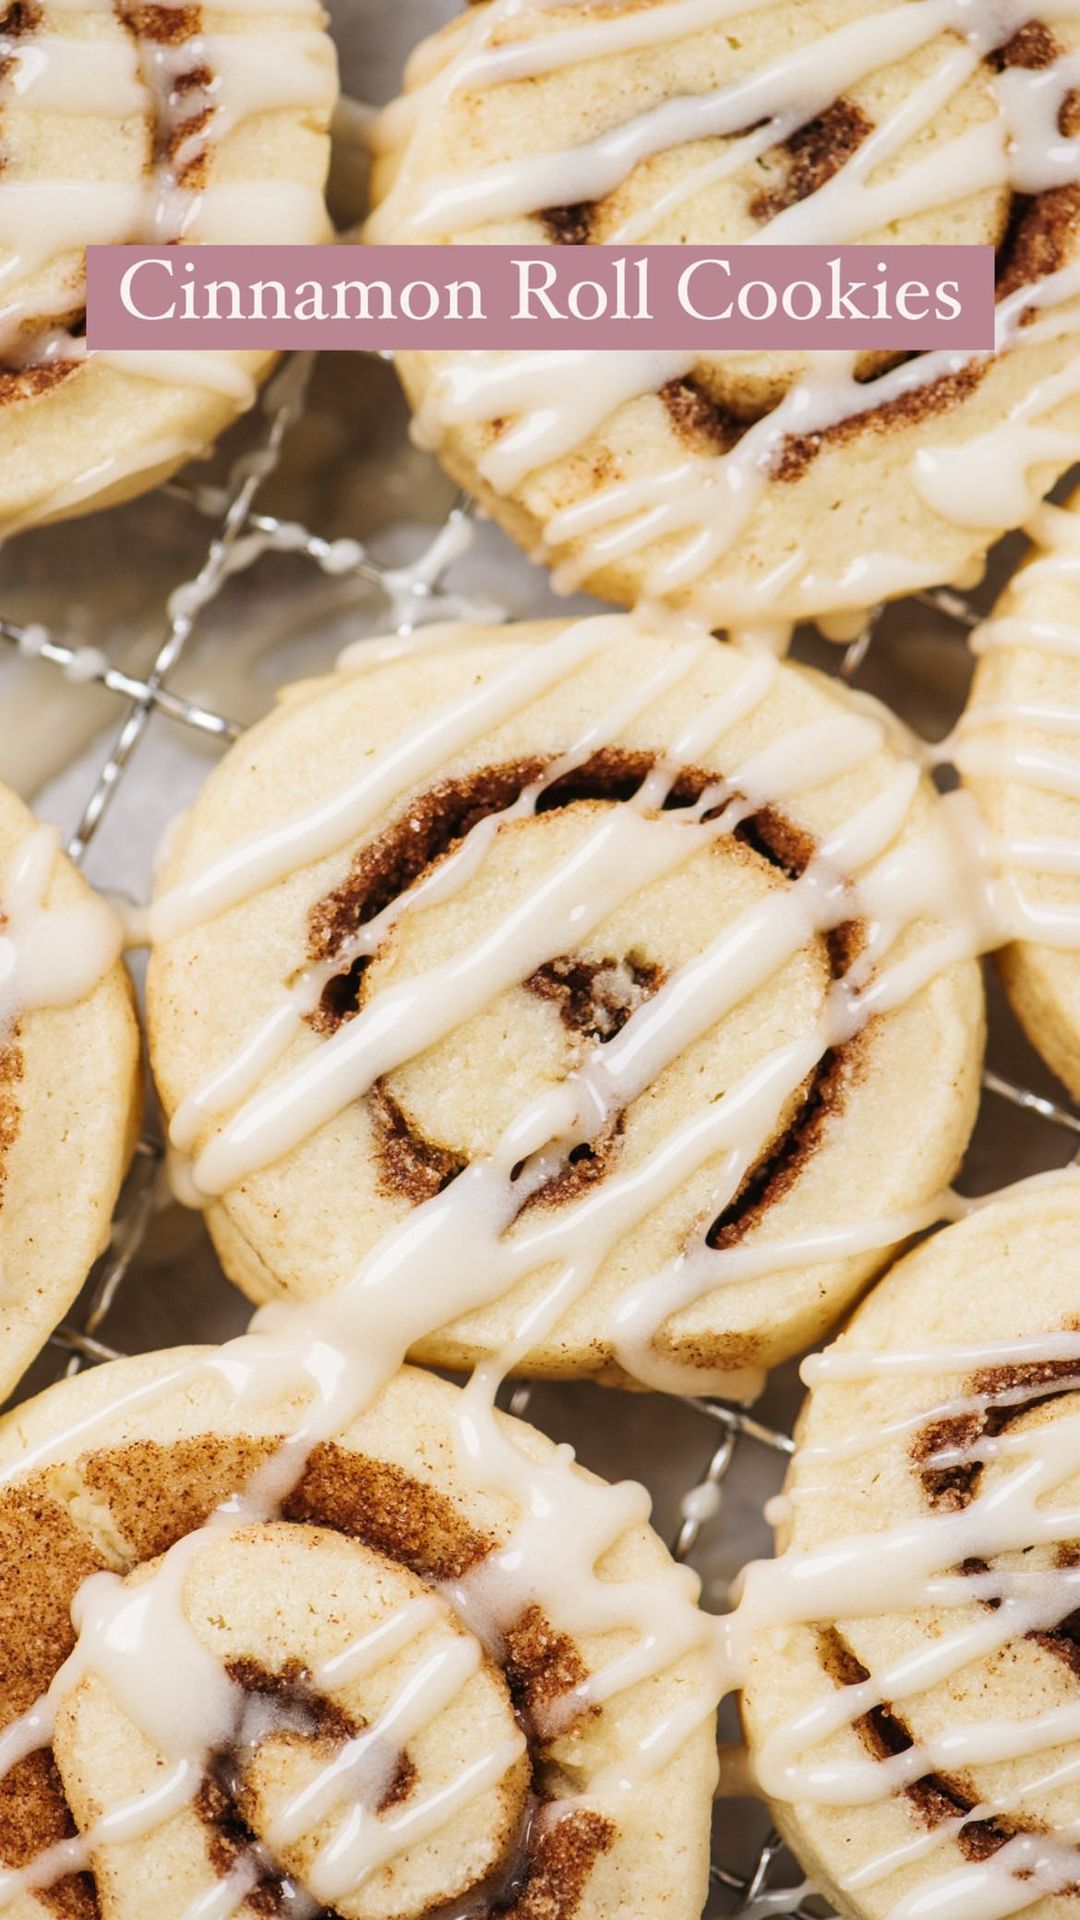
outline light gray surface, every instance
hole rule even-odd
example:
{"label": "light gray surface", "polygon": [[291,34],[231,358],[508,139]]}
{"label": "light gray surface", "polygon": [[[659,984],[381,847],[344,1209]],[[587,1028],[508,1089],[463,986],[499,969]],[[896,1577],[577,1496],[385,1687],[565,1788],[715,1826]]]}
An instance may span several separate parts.
{"label": "light gray surface", "polygon": [[[380,562],[396,566],[421,552],[453,503],[453,491],[430,460],[409,449],[404,410],[389,367],[359,356],[332,356],[317,368],[312,398],[258,504],[331,538],[360,538]],[[63,643],[102,647],[113,664],[144,673],[165,633],[167,593],[198,570],[215,525],[185,497],[162,493],[124,509],[18,539],[0,557],[0,618],[43,621]],[[171,686],[240,722],[263,712],[279,683],[326,668],[344,643],[381,628],[388,603],[377,585],[360,578],[328,579],[309,558],[269,554],[233,580],[208,609]],[[134,1255],[96,1332],[108,1345],[127,1350],[226,1337],[243,1326],[247,1307],[222,1279],[200,1220],[166,1204],[152,1209],[145,1162],[126,1204],[120,1252]],[[96,686],[68,686],[54,668],[0,655],[0,776],[20,786],[68,834],[73,830],[126,712],[125,702]],[[652,1396],[610,1395],[588,1387],[541,1387],[530,1396],[529,1414],[607,1477],[643,1477],[655,1494],[658,1526],[673,1537],[681,1492],[701,1479],[725,1432],[705,1412]],[[218,749],[172,721],[153,718],[89,850],[87,872],[98,885],[140,900],[148,891],[154,849],[169,820],[194,795]],[[909,605],[888,611],[856,682],[887,698],[930,738],[944,733],[962,701],[969,665],[960,628],[931,611]],[[356,98],[378,100],[395,91],[404,55],[427,28],[452,14],[453,0],[336,0],[331,9],[341,50],[345,89]],[[724,1485],[723,1505],[692,1552],[711,1605],[723,1605],[729,1579],[744,1559],[769,1547],[759,1508],[780,1477],[780,1455],[742,1438]],[[1073,1142],[1061,1127],[988,1097],[962,1184],[977,1191],[1069,1158]],[[514,617],[554,610],[545,580],[490,527],[446,582],[448,590],[496,600]],[[1053,1097],[1056,1090],[995,995],[991,1057],[996,1072]],[[742,1806],[718,1812],[718,1861],[748,1870],[764,1823]],[[790,1419],[799,1392],[790,1369],[768,1390],[762,1417],[782,1428]],[[223,477],[263,420],[243,425],[211,466],[189,477],[196,483]],[[32,1375],[33,1385],[58,1375],[69,1354],[53,1346]],[[820,644],[810,650],[836,667],[842,656]],[[720,1888],[711,1914],[733,1910]]]}

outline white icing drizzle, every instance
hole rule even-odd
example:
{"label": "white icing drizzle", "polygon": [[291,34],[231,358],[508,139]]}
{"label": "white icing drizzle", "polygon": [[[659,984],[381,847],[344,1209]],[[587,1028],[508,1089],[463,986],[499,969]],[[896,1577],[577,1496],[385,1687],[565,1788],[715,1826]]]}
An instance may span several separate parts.
{"label": "white icing drizzle", "polygon": [[54,828],[41,826],[31,833],[18,851],[0,885],[0,1043],[20,1017],[35,1010],[73,1006],[88,996],[118,959],[123,935],[118,921],[105,902],[87,889],[81,897],[62,906],[47,906],[46,897],[56,864],[58,840]]}
{"label": "white icing drizzle", "polygon": [[[605,198],[651,157],[704,140],[725,141],[720,150],[658,189],[655,205],[630,215],[612,237],[621,242],[648,239],[654,225],[702,190],[775,148],[859,83],[949,33],[958,41],[819,188],[778,213],[759,230],[762,241],[851,241],[891,227],[897,221],[995,190],[1037,194],[1080,178],[1080,143],[1061,136],[1058,120],[1080,69],[1074,52],[1041,69],[1009,68],[991,78],[999,109],[925,157],[890,166],[943,113],[989,52],[1006,44],[1031,18],[1026,0],[976,7],[967,0],[914,0],[850,21],[785,50],[715,91],[673,97],[617,124],[588,144],[441,175],[430,158],[447,109],[460,91],[481,92],[587,61],[677,41],[754,9],[721,0],[683,0],[540,29],[548,0],[494,0],[459,27],[456,50],[438,69],[387,110],[373,129],[373,144],[397,150],[394,183],[368,225],[373,240],[431,239]],[[573,561],[560,557],[554,584],[571,592],[611,562],[643,552],[645,601],[683,594],[703,624],[764,619],[780,591],[800,581],[822,606],[863,606],[917,585],[918,567],[903,553],[867,553],[834,581],[818,577],[810,552],[791,552],[754,587],[710,580],[762,499],[786,436],[817,434],[991,359],[989,354],[928,354],[870,382],[855,380],[855,357],[816,353],[784,398],[721,456],[688,458],[643,481],[599,483],[581,503],[550,515],[541,532],[546,556],[575,544]],[[476,461],[481,475],[498,494],[515,490],[533,472],[577,449],[627,401],[656,392],[710,358],[699,353],[452,354],[435,368],[415,426],[420,443],[437,448],[455,427],[510,421]],[[1080,361],[1008,406],[1000,424],[969,446],[924,443],[908,477],[915,492],[947,522],[974,529],[1020,523],[1029,512],[1031,467],[1076,456],[1080,443],[1045,423],[1080,390]],[[1033,304],[1045,309],[1041,325],[1025,331],[1024,344],[1061,339],[1073,330],[1080,277],[1065,270],[1018,291],[1000,309],[996,354],[1013,347]],[[1048,24],[1080,21],[1078,0],[1056,0],[1038,13]]]}

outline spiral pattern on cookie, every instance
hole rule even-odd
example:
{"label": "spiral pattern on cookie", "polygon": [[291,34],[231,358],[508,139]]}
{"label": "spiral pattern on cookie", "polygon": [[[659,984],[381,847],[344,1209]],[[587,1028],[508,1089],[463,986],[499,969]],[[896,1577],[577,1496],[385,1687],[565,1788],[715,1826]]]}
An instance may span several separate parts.
{"label": "spiral pattern on cookie", "polygon": [[[305,1406],[274,1343],[250,1335],[220,1352],[191,1349],[119,1363],[51,1390],[0,1429],[0,1535],[8,1568],[0,1601],[8,1656],[0,1680],[0,1894],[21,1913],[134,1920],[153,1904],[166,1920],[203,1916],[301,1914],[333,1920],[417,1920],[434,1912],[544,1920],[671,1913],[692,1920],[704,1901],[715,1755],[710,1709],[709,1623],[693,1606],[696,1584],[649,1532],[642,1489],[606,1489],[520,1422],[500,1421],[464,1447],[467,1396],[435,1378],[406,1369],[333,1438],[291,1457]],[[550,1487],[578,1531],[561,1549],[518,1502],[531,1487]]]}
{"label": "spiral pattern on cookie", "polygon": [[777,623],[869,604],[969,572],[997,533],[1020,523],[1074,456],[1080,405],[1074,347],[1080,195],[1075,91],[1080,24],[1069,5],[1034,16],[1021,0],[986,11],[943,0],[807,0],[742,7],[731,0],[661,0],[603,11],[545,0],[485,0],[417,50],[403,96],[382,115],[370,237],[381,241],[729,244],[768,242],[982,244],[997,250],[997,351],[901,357],[802,353],[401,353],[398,363],[423,436],[516,538],[554,567],[557,581],[630,605],[643,598],[687,607],[710,626]]}
{"label": "spiral pattern on cookie", "polygon": [[898,1241],[928,1222],[963,1150],[974,1109],[982,1020],[972,925],[945,931],[971,883],[951,819],[876,720],[819,677],[697,637],[688,640],[618,617],[498,631],[449,627],[407,642],[363,643],[333,677],[294,688],[213,775],[178,838],[151,915],[150,1042],[176,1148],[186,1157],[227,1272],[254,1297],[382,1299],[401,1352],[457,1367],[495,1358],[502,1368],[744,1390],[739,1375],[797,1350],[823,1329]]}
{"label": "spiral pattern on cookie", "polygon": [[132,1149],[141,1105],[140,1048],[130,986],[119,960],[121,929],[113,915],[59,853],[53,829],[38,826],[16,796],[0,786],[0,1396],[6,1397],[75,1297],[107,1241],[113,1209]]}
{"label": "spiral pattern on cookie", "polygon": [[1043,506],[1032,525],[1033,550],[972,642],[979,662],[968,705],[954,736],[951,752],[988,824],[990,861],[1005,946],[998,962],[1011,1000],[1034,1044],[1076,1097],[1080,1097],[1080,985],[1077,966],[1080,934],[1080,522],[1075,499],[1067,509]]}
{"label": "spiral pattern on cookie", "polygon": [[1069,1912],[1080,1880],[1077,1840],[1076,1463],[1080,1339],[1076,1330],[1080,1180],[1071,1169],[1007,1189],[910,1255],[875,1289],[836,1344],[803,1369],[811,1387],[779,1520],[780,1559],[750,1569],[737,1622],[752,1763],[784,1834],[845,1916],[904,1919],[931,1912],[952,1920]]}
{"label": "spiral pattern on cookie", "polygon": [[229,420],[251,403],[271,357],[255,353],[85,353],[85,247],[97,243],[316,241],[329,237],[322,194],[328,162],[327,128],[336,90],[334,53],[316,3],[295,0],[267,13],[236,0],[218,6],[109,4],[107,0],[17,0],[0,14],[0,443],[0,529],[5,531],[138,491],[205,447]]}

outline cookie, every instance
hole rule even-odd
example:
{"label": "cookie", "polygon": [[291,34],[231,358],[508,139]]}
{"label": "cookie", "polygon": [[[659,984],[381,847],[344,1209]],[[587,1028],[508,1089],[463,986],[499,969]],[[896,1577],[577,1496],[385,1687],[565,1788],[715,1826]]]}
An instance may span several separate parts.
{"label": "cookie", "polygon": [[[194,243],[315,242],[330,238],[323,193],[329,158],[328,122],[336,93],[335,57],[318,5],[299,0],[265,11],[230,0],[216,6],[22,0],[4,15],[0,102],[0,155],[4,184],[0,218],[0,534],[121,501],[153,486],[210,444],[253,400],[274,358],[262,352],[85,352],[87,244],[178,244],[177,269]],[[180,276],[157,267],[140,269],[130,295],[143,313],[181,312]]]}
{"label": "cookie", "polygon": [[15,795],[0,787],[0,1397],[9,1393],[75,1297],[108,1239],[113,1209],[134,1143],[141,1107],[140,1045],[130,984],[119,958],[122,933],[115,917],[58,851],[53,830],[38,826]]}
{"label": "cookie", "polygon": [[991,874],[1006,945],[998,961],[1009,997],[1032,1042],[1076,1098],[1080,1098],[1080,710],[1080,524],[1075,501],[1070,509],[1043,507],[1034,524],[1035,547],[972,642],[979,660],[968,705],[955,737],[953,756],[988,825]]}
{"label": "cookie", "polygon": [[398,243],[657,243],[725,248],[753,242],[980,244],[997,249],[998,352],[879,356],[703,351],[401,352],[397,361],[422,441],[566,590],[581,586],[624,606],[646,600],[687,609],[709,627],[770,626],[870,604],[971,573],[999,533],[1021,523],[1072,459],[1080,408],[1073,336],[1080,194],[1067,140],[1074,116],[1068,66],[1080,29],[1057,12],[1045,25],[1011,2],[987,18],[878,0],[811,0],[744,8],[707,0],[656,0],[603,13],[571,4],[521,8],[486,0],[417,49],[401,96],[380,119],[370,239]]}
{"label": "cookie", "polygon": [[971,928],[942,932],[966,907],[965,852],[943,807],[875,714],[823,677],[718,643],[614,617],[503,629],[448,628],[357,648],[337,674],[293,688],[213,774],[172,844],[151,916],[150,1044],[174,1147],[186,1157],[226,1270],[252,1297],[320,1298],[370,1287],[409,1310],[405,1344],[423,1361],[463,1368],[487,1359],[531,1373],[640,1380],[690,1391],[749,1391],[755,1374],[817,1338],[912,1229],[932,1217],[965,1146],[977,1099],[983,1009]]}
{"label": "cookie", "polygon": [[[137,1920],[153,1905],[169,1920],[195,1911],[335,1913],[345,1920],[414,1920],[448,1906],[482,1916],[696,1920],[705,1900],[715,1764],[713,1626],[695,1605],[696,1579],[673,1564],[649,1527],[643,1488],[606,1488],[530,1427],[498,1416],[478,1452],[464,1444],[471,1399],[444,1381],[406,1369],[324,1442],[287,1460],[284,1442],[302,1429],[305,1403],[278,1342],[255,1333],[226,1347],[137,1357],[63,1383],[0,1426],[0,1525],[12,1566],[0,1599],[10,1657],[0,1683],[3,1888],[21,1915],[61,1911]],[[550,1489],[579,1531],[571,1541],[521,1505],[531,1488]]]}
{"label": "cookie", "polygon": [[1075,1309],[1080,1281],[1080,1177],[1071,1169],[1005,1192],[901,1261],[864,1302],[837,1343],[804,1369],[811,1388],[783,1501],[778,1561],[750,1569],[736,1623],[751,1760],[779,1827],[816,1883],[848,1920],[939,1914],[982,1920],[993,1914],[1064,1915],[1075,1902],[1076,1738],[1076,1415],[1080,1358]]}

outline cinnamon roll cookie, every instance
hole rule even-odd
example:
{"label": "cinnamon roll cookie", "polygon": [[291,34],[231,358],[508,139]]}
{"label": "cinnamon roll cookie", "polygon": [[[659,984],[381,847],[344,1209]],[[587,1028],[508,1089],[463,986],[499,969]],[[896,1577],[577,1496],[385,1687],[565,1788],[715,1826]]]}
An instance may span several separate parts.
{"label": "cinnamon roll cookie", "polygon": [[981,243],[998,249],[998,352],[905,358],[771,353],[401,353],[398,365],[423,438],[522,544],[555,567],[557,581],[629,605],[644,599],[688,607],[708,625],[784,621],[857,607],[969,572],[1001,530],[1019,524],[1075,455],[1080,385],[1074,346],[1080,195],[1074,92],[1080,24],[1067,6],[1033,14],[1029,0],[973,8],[958,0],[767,0],[654,0],[596,10],[565,0],[482,0],[417,50],[402,97],[380,119],[371,238],[383,242],[658,243],[726,246],[749,242]]}
{"label": "cinnamon roll cookie", "polygon": [[954,741],[954,756],[991,830],[990,854],[1004,939],[1000,966],[1009,996],[1033,1043],[1075,1096],[1080,1099],[1080,610],[1080,501],[1065,510],[1045,505],[1033,523],[1034,549],[973,641],[979,661],[969,704]]}
{"label": "cinnamon roll cookie", "polygon": [[896,1244],[932,1216],[966,1143],[976,1101],[983,1015],[964,867],[944,808],[873,716],[827,680],[701,637],[663,633],[617,616],[498,630],[448,627],[405,642],[363,643],[333,676],[299,686],[226,757],[178,833],[151,916],[150,1035],[157,1082],[227,1271],[252,1296],[324,1297],[348,1286],[411,1301],[407,1347],[426,1362],[464,1367],[498,1354],[505,1368],[741,1392],[746,1374],[800,1349],[835,1318]]}
{"label": "cinnamon roll cookie", "polygon": [[821,1889],[850,1920],[998,1920],[1005,1915],[1063,1916],[1074,1909],[1080,1878],[1077,1659],[1077,1390],[1080,1385],[1080,1176],[1071,1169],[1007,1191],[903,1260],[869,1297],[836,1344],[804,1368],[811,1387],[787,1484],[778,1561],[750,1569],[734,1627],[745,1686],[745,1716],[753,1763],[781,1830]]}
{"label": "cinnamon roll cookie", "polygon": [[[91,353],[84,349],[85,249],[89,243],[312,242],[329,238],[323,191],[329,156],[328,125],[336,90],[334,53],[316,0],[285,0],[267,10],[244,3],[142,5],[125,0],[17,0],[0,19],[0,533],[118,501],[153,485],[210,443],[255,398],[256,384],[273,362],[267,354],[217,352]],[[168,285],[156,268],[142,277],[156,282],[154,312],[167,307]]]}
{"label": "cinnamon roll cookie", "polygon": [[[447,1382],[406,1369],[317,1446],[303,1427],[314,1378],[279,1334],[119,1362],[56,1387],[0,1427],[0,1528],[8,1570],[0,1590],[7,1661],[0,1683],[0,1886],[20,1917],[45,1913],[119,1920],[296,1912],[333,1920],[416,1920],[440,1912],[547,1920],[698,1920],[707,1890],[709,1832],[716,1776],[714,1624],[696,1608],[696,1577],[673,1564],[648,1525],[644,1489],[604,1486],[533,1429],[483,1411]],[[550,1519],[524,1504],[534,1488],[555,1497]]]}
{"label": "cinnamon roll cookie", "polygon": [[53,830],[37,826],[18,798],[0,786],[0,1397],[10,1391],[78,1292],[108,1235],[112,1211],[134,1141],[140,1105],[139,1042],[129,983],[119,959],[121,932],[113,915],[58,852]]}

